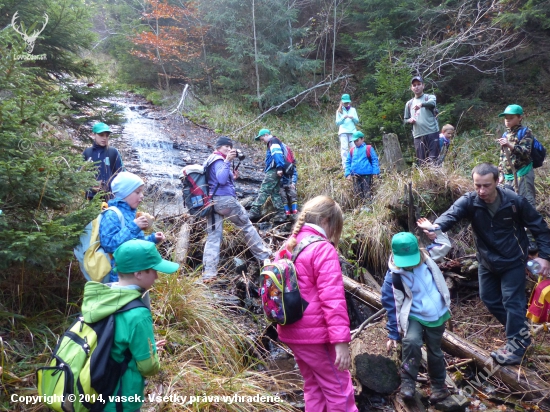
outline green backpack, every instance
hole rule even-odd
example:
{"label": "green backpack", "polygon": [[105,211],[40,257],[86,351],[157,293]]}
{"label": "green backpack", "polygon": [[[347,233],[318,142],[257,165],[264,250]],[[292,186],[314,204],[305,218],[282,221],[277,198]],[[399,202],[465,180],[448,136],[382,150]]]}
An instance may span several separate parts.
{"label": "green backpack", "polygon": [[[115,314],[141,307],[147,307],[139,298],[130,302],[109,316],[95,323],[87,323],[81,315],[64,334],[59,341],[53,353],[52,359],[48,365],[37,370],[37,382],[38,394],[44,398],[46,406],[54,411],[63,412],[102,411],[109,400],[109,396],[113,395],[117,384],[127,368],[132,356],[128,348],[124,354],[125,358],[121,363],[115,361],[110,355],[114,338],[115,322]],[[117,411],[122,411],[122,404],[118,403],[116,407]]]}

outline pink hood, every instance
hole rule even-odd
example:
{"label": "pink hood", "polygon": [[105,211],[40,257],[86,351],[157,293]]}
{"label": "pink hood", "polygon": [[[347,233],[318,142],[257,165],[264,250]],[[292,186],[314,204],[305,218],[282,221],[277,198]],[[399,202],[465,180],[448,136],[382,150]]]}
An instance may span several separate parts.
{"label": "pink hood", "polygon": [[[348,315],[341,270],[337,252],[333,245],[327,240],[326,242],[316,242],[306,247],[300,254],[295,262],[301,295],[309,304],[304,313],[303,318],[293,324],[284,326],[278,324],[277,328],[280,341],[287,343],[307,344],[338,343],[351,341]],[[323,235],[311,227],[304,225],[297,237],[298,242],[308,235]]]}

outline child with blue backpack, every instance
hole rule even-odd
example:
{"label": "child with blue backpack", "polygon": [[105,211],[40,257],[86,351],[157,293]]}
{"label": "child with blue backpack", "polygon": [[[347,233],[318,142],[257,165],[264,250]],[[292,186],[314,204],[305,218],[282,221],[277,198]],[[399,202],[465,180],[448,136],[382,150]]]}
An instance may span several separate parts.
{"label": "child with blue backpack", "polygon": [[347,157],[344,176],[349,180],[353,179],[354,189],[355,193],[362,199],[370,198],[371,194],[372,180],[373,175],[378,175],[380,172],[378,158],[376,152],[372,146],[365,143],[364,134],[360,131],[353,132],[352,139],[354,146],[350,150]]}
{"label": "child with blue backpack", "polygon": [[337,251],[334,245],[338,244],[343,226],[343,213],[337,202],[327,196],[318,196],[305,203],[294,227],[292,235],[286,243],[286,248],[292,253],[298,244],[311,236],[319,236],[325,239],[305,246],[294,261],[301,297],[308,303],[301,319],[289,325],[277,325],[279,339],[290,347],[304,379],[305,412],[329,411],[336,412],[358,412],[354,398],[354,391],[349,370],[351,360],[348,346],[351,339],[350,328],[341,269]]}
{"label": "child with blue backpack", "polygon": [[[129,172],[119,172],[111,184],[112,191],[115,197],[108,202],[109,208],[104,212],[100,223],[99,232],[99,237],[101,246],[106,253],[114,253],[117,248],[125,242],[134,239],[140,239],[149,241],[155,243],[159,243],[165,240],[165,235],[161,232],[157,232],[146,236],[143,230],[149,228],[150,223],[146,216],[142,216],[136,217],[137,208],[144,198],[144,181],[138,176]],[[110,282],[114,282],[118,281],[118,277],[116,273],[112,271],[105,278]],[[112,267],[114,262],[112,259],[111,265]]]}
{"label": "child with blue backpack", "polygon": [[[499,182],[514,187],[514,172],[516,175],[518,186],[516,189],[518,194],[526,198],[531,205],[536,208],[535,195],[535,187],[534,182],[535,176],[531,154],[533,146],[533,138],[531,130],[527,127],[522,126],[523,114],[523,110],[521,106],[513,104],[506,107],[503,113],[499,113],[499,117],[504,117],[504,122],[506,127],[506,131],[502,137],[497,140],[501,148],[500,152],[499,171]],[[509,163],[508,156],[512,163]]]}

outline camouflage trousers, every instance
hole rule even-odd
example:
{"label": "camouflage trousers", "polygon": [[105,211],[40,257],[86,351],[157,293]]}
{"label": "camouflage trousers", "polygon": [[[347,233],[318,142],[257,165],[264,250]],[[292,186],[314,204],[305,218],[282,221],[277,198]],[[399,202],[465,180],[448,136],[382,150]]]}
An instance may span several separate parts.
{"label": "camouflage trousers", "polygon": [[255,217],[261,217],[261,208],[270,196],[273,205],[277,212],[274,220],[284,221],[286,219],[283,205],[283,201],[280,194],[280,182],[281,178],[277,175],[277,169],[271,169],[266,172],[257,197],[251,207],[250,214]]}
{"label": "camouflage trousers", "polygon": [[226,218],[243,232],[247,246],[255,257],[263,261],[271,256],[272,252],[263,242],[258,233],[252,224],[245,209],[238,201],[236,197],[228,196],[213,196],[214,212],[207,220],[207,239],[204,250],[203,257],[203,279],[208,279],[217,276],[217,268],[220,258],[220,247],[223,235],[223,222]]}

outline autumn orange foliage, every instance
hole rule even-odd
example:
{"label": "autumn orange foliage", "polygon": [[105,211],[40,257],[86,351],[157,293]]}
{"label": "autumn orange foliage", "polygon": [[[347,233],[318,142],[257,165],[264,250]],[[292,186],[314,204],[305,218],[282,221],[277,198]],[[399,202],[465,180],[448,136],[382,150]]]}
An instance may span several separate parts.
{"label": "autumn orange foliage", "polygon": [[142,20],[148,24],[148,29],[136,34],[132,39],[133,43],[138,47],[132,51],[133,55],[146,59],[158,64],[164,64],[171,61],[174,72],[171,77],[184,77],[177,65],[178,62],[188,62],[200,56],[203,45],[204,36],[209,27],[205,25],[198,24],[198,13],[192,2],[187,4],[185,8],[168,4],[167,0],[148,0],[149,10],[143,14]]}

